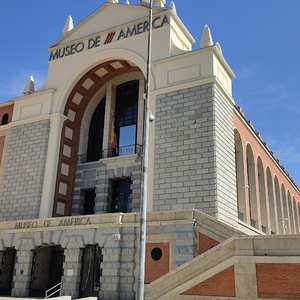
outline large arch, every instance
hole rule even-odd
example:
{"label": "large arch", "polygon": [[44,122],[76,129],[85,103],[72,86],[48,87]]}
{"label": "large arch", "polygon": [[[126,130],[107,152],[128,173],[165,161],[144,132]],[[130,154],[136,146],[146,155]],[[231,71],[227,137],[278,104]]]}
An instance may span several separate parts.
{"label": "large arch", "polygon": [[271,234],[273,234],[277,233],[276,224],[276,218],[277,214],[276,207],[276,200],[274,194],[274,186],[272,178],[272,175],[269,167],[268,166],[266,170],[267,178],[267,183],[268,197],[269,203],[270,221],[270,227]]}
{"label": "large arch", "polygon": [[248,183],[249,189],[248,187],[249,195],[249,201],[250,221],[250,225],[256,228],[260,227],[258,223],[259,219],[259,214],[257,194],[256,177],[256,170],[254,156],[254,155],[251,147],[249,143],[246,148],[247,170],[248,179]]}
{"label": "large arch", "polygon": [[[66,82],[62,84],[62,88],[56,91],[56,96],[57,98],[54,104],[53,109],[53,113],[63,113],[67,104],[69,97],[73,90],[75,85],[84,77],[94,69],[101,65],[104,65],[108,62],[118,61],[122,61],[126,62],[130,65],[135,67],[146,77],[147,68],[146,57],[144,58],[138,54],[133,52],[129,50],[121,49],[111,49],[103,51],[100,52],[81,63],[76,66],[76,71],[73,72]],[[151,81],[151,90],[155,89],[155,79],[152,72],[150,73]]]}
{"label": "large arch", "polygon": [[279,234],[283,234],[285,232],[284,227],[285,227],[284,222],[283,210],[282,203],[282,197],[281,197],[279,181],[277,176],[275,176],[274,181],[275,190],[276,206],[277,212],[277,216],[278,232]]}
{"label": "large arch", "polygon": [[291,228],[289,222],[290,224],[289,216],[288,205],[286,191],[284,184],[282,182],[281,187],[282,204],[283,206],[283,220],[282,220],[284,228],[284,232],[287,233],[291,232]]}
{"label": "large arch", "polygon": [[294,215],[295,229],[294,233],[299,233],[299,225],[298,214],[297,205],[294,195],[292,199],[293,207]]}
{"label": "large arch", "polygon": [[266,190],[265,175],[264,168],[262,160],[260,156],[258,156],[257,160],[257,164],[258,184],[258,189],[260,205],[261,223],[261,230],[266,234],[269,228],[268,223],[268,210],[267,197]]}
{"label": "large arch", "polygon": [[294,209],[291,196],[289,189],[287,192],[287,197],[289,213],[289,219],[290,231],[288,232],[292,233],[295,233],[295,229],[294,214]]}
{"label": "large arch", "polygon": [[101,88],[114,79],[125,74],[138,73],[142,73],[139,67],[125,60],[110,60],[95,66],[82,76],[74,86],[67,99],[64,109],[64,115],[68,117],[64,123],[62,131],[59,155],[58,166],[55,189],[55,193],[53,209],[53,216],[70,215],[71,213],[72,200],[79,144],[81,127],[83,116],[89,103]]}
{"label": "large arch", "polygon": [[246,204],[247,195],[248,191],[248,183],[246,183],[245,172],[244,155],[243,146],[241,138],[239,131],[236,129],[234,130],[235,146],[235,152],[236,174],[237,195],[237,199],[238,217],[241,221],[247,222],[247,208],[248,204]]}

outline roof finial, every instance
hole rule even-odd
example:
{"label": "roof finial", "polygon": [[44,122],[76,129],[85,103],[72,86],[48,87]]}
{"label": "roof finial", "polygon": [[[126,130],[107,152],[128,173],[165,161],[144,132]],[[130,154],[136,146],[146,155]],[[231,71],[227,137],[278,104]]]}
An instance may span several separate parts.
{"label": "roof finial", "polygon": [[126,0],[125,3],[125,4],[129,5],[130,4],[129,0]]}
{"label": "roof finial", "polygon": [[158,7],[165,7],[166,1],[164,0],[154,0],[153,2],[153,6]]}
{"label": "roof finial", "polygon": [[72,16],[71,18],[71,14],[67,19],[63,28],[63,31],[62,31],[64,35],[68,32],[74,28]]}
{"label": "roof finial", "polygon": [[23,91],[23,92],[24,95],[28,95],[34,93],[35,91],[34,80],[33,76],[30,76],[28,79]]}
{"label": "roof finial", "polygon": [[215,46],[219,51],[222,55],[222,49],[220,44],[219,43],[218,41],[215,45]]}
{"label": "roof finial", "polygon": [[208,25],[206,24],[203,29],[201,40],[201,48],[203,48],[208,47],[213,45],[213,41],[210,30]]}
{"label": "roof finial", "polygon": [[171,1],[170,6],[169,4],[170,9],[171,9],[176,13],[177,13],[176,8],[174,1]]}

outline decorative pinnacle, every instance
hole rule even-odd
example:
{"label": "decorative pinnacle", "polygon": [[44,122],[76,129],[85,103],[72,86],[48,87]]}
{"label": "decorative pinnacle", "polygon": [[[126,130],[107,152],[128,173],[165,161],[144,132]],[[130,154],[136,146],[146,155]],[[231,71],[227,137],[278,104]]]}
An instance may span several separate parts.
{"label": "decorative pinnacle", "polygon": [[129,5],[130,4],[129,0],[126,0],[125,3],[125,4]]}
{"label": "decorative pinnacle", "polygon": [[23,92],[24,95],[28,95],[34,93],[35,91],[34,80],[33,76],[30,76],[28,79],[23,91]]}
{"label": "decorative pinnacle", "polygon": [[219,43],[218,41],[215,45],[215,46],[219,51],[222,55],[222,49],[220,44]]}
{"label": "decorative pinnacle", "polygon": [[68,32],[74,28],[72,16],[71,18],[71,14],[67,19],[63,28],[63,31],[62,31],[64,35]]}
{"label": "decorative pinnacle", "polygon": [[175,13],[177,13],[175,4],[172,0],[169,6],[171,10],[172,9]]}
{"label": "decorative pinnacle", "polygon": [[158,7],[165,7],[166,1],[164,0],[154,0],[153,2],[153,6]]}
{"label": "decorative pinnacle", "polygon": [[203,29],[201,40],[201,48],[203,48],[208,47],[213,45],[213,41],[211,33],[208,25],[206,24]]}

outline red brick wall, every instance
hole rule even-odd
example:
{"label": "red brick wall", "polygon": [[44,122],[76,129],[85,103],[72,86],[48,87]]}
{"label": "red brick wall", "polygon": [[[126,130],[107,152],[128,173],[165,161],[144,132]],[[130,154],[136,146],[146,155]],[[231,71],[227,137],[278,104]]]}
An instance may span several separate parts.
{"label": "red brick wall", "polygon": [[12,104],[6,105],[2,107],[0,107],[0,126],[2,123],[2,119],[5,114],[8,114],[8,123],[10,123],[12,119],[13,109],[14,106],[13,103]]}
{"label": "red brick wall", "polygon": [[256,264],[257,284],[258,296],[259,298],[276,299],[300,299],[300,264],[283,264],[260,263]]}
{"label": "red brick wall", "polygon": [[199,254],[201,254],[215,246],[219,244],[219,242],[202,233],[199,233]]}
{"label": "red brick wall", "polygon": [[213,276],[184,292],[182,295],[190,295],[205,296],[228,297],[235,297],[235,286],[234,269],[234,265],[228,268]]}
{"label": "red brick wall", "polygon": [[[155,280],[159,278],[169,272],[169,260],[170,256],[169,251],[170,253],[170,247],[169,243],[164,242],[166,243],[147,243],[146,247],[145,268],[145,283],[150,283]],[[162,257],[158,260],[154,260],[151,255],[152,250],[154,249],[157,248],[161,249],[162,253]]]}

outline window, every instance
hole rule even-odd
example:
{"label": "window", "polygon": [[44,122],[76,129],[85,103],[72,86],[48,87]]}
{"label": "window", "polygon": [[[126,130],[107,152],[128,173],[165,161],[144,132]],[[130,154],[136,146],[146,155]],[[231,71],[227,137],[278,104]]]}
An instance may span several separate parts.
{"label": "window", "polygon": [[103,98],[99,104],[94,112],[93,116],[90,123],[89,134],[88,145],[87,158],[87,162],[97,161],[98,160],[102,158],[103,146],[103,132],[104,128],[105,108],[105,102],[106,104],[105,97]]}
{"label": "window", "polygon": [[130,212],[130,205],[131,187],[132,181],[129,179],[122,179],[118,180],[113,180],[112,183],[112,188],[111,207],[111,211],[109,211],[113,213],[116,212],[124,212],[122,213]]}
{"label": "window", "polygon": [[137,130],[138,108],[139,80],[135,80],[133,81],[129,81],[122,84],[117,87],[116,92],[115,122],[115,131],[117,143],[116,155],[122,156],[136,153],[136,140]]}
{"label": "window", "polygon": [[8,114],[4,114],[2,118],[2,122],[1,125],[9,124],[8,123],[8,119],[9,115]]}
{"label": "window", "polygon": [[95,200],[96,195],[95,193],[95,189],[91,190],[88,190],[84,191],[85,195],[84,204],[84,215],[90,214],[94,214]]}

